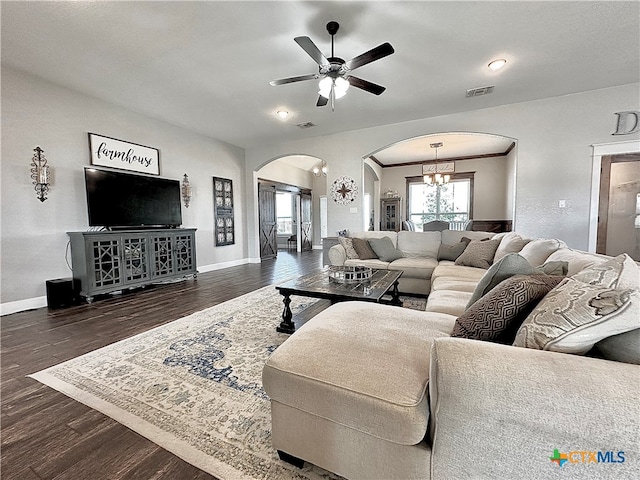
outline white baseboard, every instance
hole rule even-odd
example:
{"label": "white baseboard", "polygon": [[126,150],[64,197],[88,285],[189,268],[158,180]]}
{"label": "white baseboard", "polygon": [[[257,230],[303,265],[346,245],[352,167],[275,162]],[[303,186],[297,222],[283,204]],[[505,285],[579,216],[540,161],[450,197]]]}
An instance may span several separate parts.
{"label": "white baseboard", "polygon": [[[242,259],[234,260],[226,262],[217,263],[204,266],[198,266],[198,273],[203,273],[218,270],[235,266],[243,265],[249,263],[257,263],[248,258],[244,258]],[[260,263],[258,258],[258,263]]]}
{"label": "white baseboard", "polygon": [[45,295],[41,297],[36,297],[17,301],[9,302],[4,303],[0,304],[0,316],[7,315],[23,311],[45,307],[47,306],[47,299]]}
{"label": "white baseboard", "polygon": [[[0,303],[0,316],[2,316],[47,306],[47,300],[46,296],[42,296],[21,300],[3,303]],[[241,265],[249,263],[260,263],[260,258],[244,258],[242,259],[207,265],[198,267],[198,272],[203,273]]]}

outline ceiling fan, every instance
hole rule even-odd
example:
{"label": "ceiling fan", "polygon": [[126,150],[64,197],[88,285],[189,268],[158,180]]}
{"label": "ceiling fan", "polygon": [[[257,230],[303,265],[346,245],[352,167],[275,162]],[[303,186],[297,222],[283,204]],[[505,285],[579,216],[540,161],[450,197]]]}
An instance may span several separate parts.
{"label": "ceiling fan", "polygon": [[311,74],[271,81],[270,85],[274,86],[309,80],[320,79],[319,86],[319,96],[316,106],[325,106],[330,100],[333,111],[335,99],[343,97],[350,85],[376,95],[379,95],[385,91],[385,87],[351,75],[353,70],[394,53],[393,47],[388,43],[384,43],[348,61],[338,57],[334,56],[334,37],[339,28],[339,24],[334,21],[327,23],[326,28],[331,37],[331,56],[327,59],[309,37],[303,36],[294,38],[295,42],[319,65],[319,73]]}

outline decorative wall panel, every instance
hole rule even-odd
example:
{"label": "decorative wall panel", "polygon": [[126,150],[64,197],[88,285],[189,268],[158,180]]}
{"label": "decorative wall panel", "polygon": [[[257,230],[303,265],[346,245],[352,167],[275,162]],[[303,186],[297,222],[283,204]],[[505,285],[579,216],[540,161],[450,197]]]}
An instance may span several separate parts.
{"label": "decorative wall panel", "polygon": [[214,227],[215,245],[218,246],[230,245],[235,243],[233,200],[233,193],[232,180],[223,178],[213,177],[214,193]]}

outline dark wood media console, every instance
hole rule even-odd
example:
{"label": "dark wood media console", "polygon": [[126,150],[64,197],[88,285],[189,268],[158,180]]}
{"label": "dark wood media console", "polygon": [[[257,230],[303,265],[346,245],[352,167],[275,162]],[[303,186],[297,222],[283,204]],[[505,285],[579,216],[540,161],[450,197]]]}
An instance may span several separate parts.
{"label": "dark wood media console", "polygon": [[90,303],[94,296],[179,278],[197,275],[195,243],[195,229],[144,229],[140,230],[69,232],[73,272],[73,278],[80,284],[80,295]]}

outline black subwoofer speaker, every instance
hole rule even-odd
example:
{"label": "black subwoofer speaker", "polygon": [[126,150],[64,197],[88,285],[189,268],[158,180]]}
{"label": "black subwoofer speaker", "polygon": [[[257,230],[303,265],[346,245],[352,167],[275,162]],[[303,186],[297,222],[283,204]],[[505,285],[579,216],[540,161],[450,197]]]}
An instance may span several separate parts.
{"label": "black subwoofer speaker", "polygon": [[78,295],[74,280],[71,278],[63,278],[61,279],[47,280],[46,284],[47,304],[49,308],[60,308],[75,305],[78,301]]}

